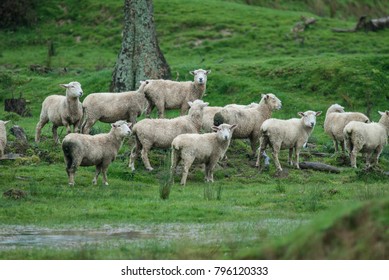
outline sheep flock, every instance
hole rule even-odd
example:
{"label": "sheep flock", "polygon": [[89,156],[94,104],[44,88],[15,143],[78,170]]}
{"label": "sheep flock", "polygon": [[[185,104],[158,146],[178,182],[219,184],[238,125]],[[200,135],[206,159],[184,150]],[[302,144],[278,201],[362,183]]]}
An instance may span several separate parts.
{"label": "sheep flock", "polygon": [[[66,127],[66,134],[61,145],[70,186],[74,186],[76,170],[81,166],[96,166],[96,173],[91,183],[97,184],[97,178],[102,172],[104,185],[108,185],[107,178],[107,171],[110,164],[116,157],[124,141],[131,137],[134,144],[130,149],[128,166],[134,173],[136,160],[140,155],[145,169],[152,172],[149,156],[150,149],[157,148],[171,151],[171,161],[170,172],[174,179],[178,165],[182,165],[182,174],[181,185],[185,185],[191,167],[194,163],[204,165],[205,182],[214,182],[213,175],[215,168],[221,161],[226,160],[225,155],[233,139],[248,139],[253,153],[257,157],[256,165],[260,173],[263,169],[263,157],[267,157],[265,152],[269,146],[277,172],[283,171],[279,159],[279,152],[283,149],[289,150],[288,163],[299,170],[299,153],[307,144],[316,124],[316,119],[322,113],[314,108],[301,108],[305,112],[296,112],[301,118],[281,119],[273,118],[271,113],[282,108],[280,99],[273,93],[262,94],[255,104],[227,104],[223,106],[212,106],[204,100],[207,80],[210,70],[198,69],[190,72],[194,77],[193,81],[181,82],[166,80],[151,80],[141,81],[139,88],[135,91],[116,93],[89,93],[81,104],[83,92],[80,82],[73,82],[59,85],[65,89],[65,95],[50,95],[43,101],[40,117],[36,126],[35,140],[38,144],[41,140],[41,130],[48,122],[52,122],[52,132],[55,143],[61,143],[56,130],[61,126]],[[339,152],[338,143],[343,153],[350,157],[351,167],[357,168],[356,161],[357,155],[361,152],[366,160],[366,166],[378,164],[380,154],[387,143],[389,132],[389,111],[379,112],[381,118],[378,123],[372,122],[363,114],[358,112],[345,112],[344,107],[338,104],[333,104],[328,107],[324,122],[324,131],[333,142],[335,151]],[[4,156],[7,143],[7,121],[0,121],[0,158]],[[110,132],[90,135],[93,125],[98,121],[112,124]],[[165,118],[165,111],[179,108],[181,117]],[[150,118],[153,108],[157,110],[158,118]],[[72,134],[71,126],[75,127]]]}

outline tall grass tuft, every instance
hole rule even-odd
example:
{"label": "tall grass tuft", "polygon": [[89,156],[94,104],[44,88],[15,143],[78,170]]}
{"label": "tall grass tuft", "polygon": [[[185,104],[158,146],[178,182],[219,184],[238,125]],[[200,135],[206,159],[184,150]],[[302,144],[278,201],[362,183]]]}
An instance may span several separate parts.
{"label": "tall grass tuft", "polygon": [[208,183],[204,184],[204,199],[207,200],[221,200],[222,186],[221,184],[217,184],[216,186],[211,183]]}

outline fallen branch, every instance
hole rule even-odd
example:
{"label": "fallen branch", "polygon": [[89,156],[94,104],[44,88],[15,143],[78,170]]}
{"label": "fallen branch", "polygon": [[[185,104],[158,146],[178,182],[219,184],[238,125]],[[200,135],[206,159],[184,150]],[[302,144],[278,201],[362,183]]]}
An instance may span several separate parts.
{"label": "fallen branch", "polygon": [[347,29],[337,28],[332,29],[333,32],[348,32],[367,31],[377,31],[382,29],[389,28],[389,16],[381,18],[367,20],[367,16],[361,16],[355,27],[351,29]]}
{"label": "fallen branch", "polygon": [[337,168],[333,166],[318,162],[300,162],[299,165],[301,169],[310,169],[314,170],[327,172],[334,173],[340,173],[340,169]]}

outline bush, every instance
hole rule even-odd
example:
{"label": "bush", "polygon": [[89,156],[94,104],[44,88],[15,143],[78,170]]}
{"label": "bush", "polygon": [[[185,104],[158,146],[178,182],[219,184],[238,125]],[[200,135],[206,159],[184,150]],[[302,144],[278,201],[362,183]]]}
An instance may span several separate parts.
{"label": "bush", "polygon": [[30,26],[37,21],[37,15],[35,10],[36,4],[36,0],[2,0],[0,4],[0,28],[14,28],[18,26]]}

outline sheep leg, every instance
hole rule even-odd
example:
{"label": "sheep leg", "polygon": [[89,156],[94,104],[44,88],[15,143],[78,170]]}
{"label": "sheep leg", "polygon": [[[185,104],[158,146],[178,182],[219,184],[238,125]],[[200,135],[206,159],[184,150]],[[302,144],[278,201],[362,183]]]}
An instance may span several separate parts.
{"label": "sheep leg", "polygon": [[101,164],[97,165],[96,164],[96,169],[95,176],[92,182],[94,186],[95,185],[97,184],[97,181],[98,177],[102,170],[102,168]]}
{"label": "sheep leg", "polygon": [[102,170],[103,182],[104,185],[107,186],[109,185],[107,181],[107,172],[109,164],[110,163],[103,163],[101,170]]}
{"label": "sheep leg", "polygon": [[181,107],[180,114],[182,116],[187,114],[189,109],[189,104],[186,102],[185,101]]}
{"label": "sheep leg", "polygon": [[273,144],[272,149],[272,153],[275,164],[277,171],[281,172],[282,170],[278,157],[280,149],[280,146],[275,144]]}
{"label": "sheep leg", "polygon": [[150,118],[152,110],[153,110],[155,106],[149,102],[148,106],[146,110],[146,117],[149,118]]}
{"label": "sheep leg", "polygon": [[381,153],[382,153],[383,149],[383,146],[381,145],[377,147],[373,153],[373,163],[374,165],[378,165],[378,161]]}
{"label": "sheep leg", "polygon": [[41,132],[42,129],[48,122],[49,121],[48,118],[41,118],[36,127],[35,142],[40,142]]}
{"label": "sheep leg", "polygon": [[[69,168],[66,168],[67,174],[68,174],[69,186],[74,186],[75,182],[75,175],[77,168],[80,164],[80,162],[79,162],[74,159]],[[66,165],[67,166],[68,166],[67,162]],[[66,157],[65,160],[67,160]]]}
{"label": "sheep leg", "polygon": [[53,124],[52,130],[53,136],[55,143],[57,143],[58,145],[59,141],[57,130],[58,126],[57,126]]}
{"label": "sheep leg", "polygon": [[288,161],[289,165],[293,166],[292,153],[293,155],[293,148],[289,148]]}
{"label": "sheep leg", "polygon": [[335,138],[333,141],[335,152],[336,153],[339,151],[338,146],[338,142]]}
{"label": "sheep leg", "polygon": [[212,182],[212,183],[214,182],[213,175],[213,171],[217,163],[218,162],[211,162],[207,164],[206,165],[206,170],[207,182]]}
{"label": "sheep leg", "polygon": [[350,155],[351,167],[356,168],[357,168],[356,163],[356,159],[358,151],[359,151],[357,147],[355,145],[350,153]]}
{"label": "sheep leg", "polygon": [[135,145],[131,151],[131,153],[129,159],[129,163],[128,167],[133,171],[135,170],[134,164],[136,157],[137,159],[139,155],[139,151],[141,150],[142,145],[138,138],[136,136],[135,138],[136,142]]}
{"label": "sheep leg", "polygon": [[171,156],[171,174],[173,177],[176,171],[176,168],[181,158],[180,157],[180,152],[177,150],[173,148],[172,147]]}
{"label": "sheep leg", "polygon": [[296,165],[297,169],[300,169],[299,164],[299,158],[300,150],[301,150],[300,146],[296,146],[295,149],[295,157]]}
{"label": "sheep leg", "polygon": [[90,132],[91,127],[95,124],[96,120],[92,119],[87,117],[82,126],[82,131],[80,131],[84,134],[89,134]]}
{"label": "sheep leg", "polygon": [[346,151],[345,149],[346,149],[345,145],[346,146],[345,140],[341,141],[340,142],[340,143],[343,155]]}
{"label": "sheep leg", "polygon": [[152,171],[154,169],[151,166],[148,156],[148,153],[151,148],[151,145],[146,145],[144,144],[142,149],[141,152],[141,157],[145,167],[148,171]]}
{"label": "sheep leg", "polygon": [[250,143],[252,151],[252,156],[255,157],[255,153],[257,149],[256,148],[258,145],[259,138],[258,135],[252,135],[249,140],[250,140]]}
{"label": "sheep leg", "polygon": [[265,152],[267,145],[267,141],[265,137],[261,136],[260,141],[260,145],[258,149],[258,151],[257,160],[255,165],[260,171],[262,168],[262,161],[261,159],[262,155],[266,155],[267,158],[267,156]]}
{"label": "sheep leg", "polygon": [[160,104],[155,104],[155,105],[157,108],[158,114],[158,118],[164,118],[164,112],[165,110],[164,103],[158,103]]}
{"label": "sheep leg", "polygon": [[187,158],[183,158],[183,172],[181,181],[181,185],[185,186],[189,170],[195,158],[193,157],[185,157]]}

